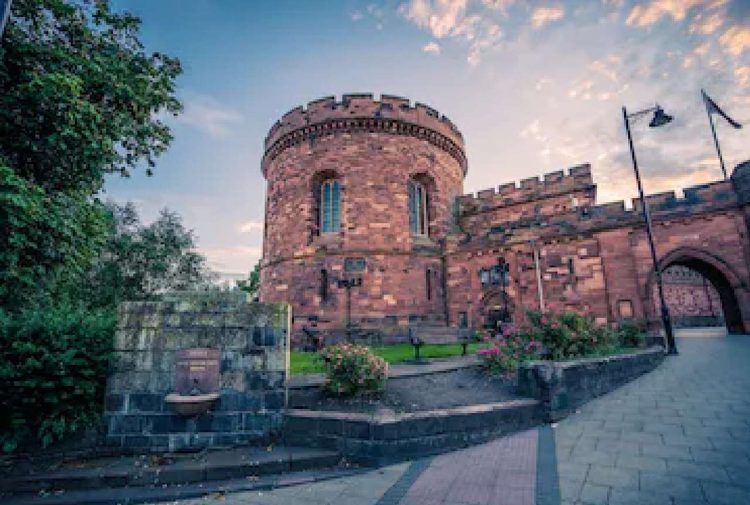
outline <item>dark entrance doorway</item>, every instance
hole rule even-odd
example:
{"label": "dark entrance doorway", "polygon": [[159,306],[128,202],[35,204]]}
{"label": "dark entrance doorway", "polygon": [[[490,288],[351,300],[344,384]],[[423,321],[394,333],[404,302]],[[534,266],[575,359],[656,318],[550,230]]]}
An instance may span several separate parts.
{"label": "dark entrance doorway", "polygon": [[[702,326],[726,326],[728,333],[740,334],[745,332],[737,296],[731,282],[722,271],[720,263],[704,253],[697,254],[690,251],[676,251],[666,257],[663,273],[663,279],[665,287],[665,296],[672,320],[675,327]],[[659,307],[655,297],[656,287],[652,281],[652,307]]]}
{"label": "dark entrance doorway", "polygon": [[482,301],[483,323],[484,328],[489,329],[498,329],[502,323],[511,323],[514,306],[513,302],[509,295],[500,291],[493,291],[486,294]]}

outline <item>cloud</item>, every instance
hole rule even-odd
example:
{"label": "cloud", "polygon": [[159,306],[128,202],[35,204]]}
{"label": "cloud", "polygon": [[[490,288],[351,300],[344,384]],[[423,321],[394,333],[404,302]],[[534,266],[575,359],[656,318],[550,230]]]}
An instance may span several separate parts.
{"label": "cloud", "polygon": [[202,247],[198,248],[199,252],[203,254],[207,259],[209,267],[214,271],[226,273],[247,273],[262,255],[262,248],[250,246],[230,246],[228,247]]}
{"label": "cloud", "polygon": [[175,118],[176,122],[193,127],[205,133],[214,138],[224,138],[230,134],[234,126],[242,122],[244,118],[240,112],[220,103],[212,97],[207,95],[191,93],[187,93],[184,102],[185,107],[183,113]]}
{"label": "cloud", "polygon": [[531,18],[531,23],[534,28],[538,29],[551,22],[559,20],[563,18],[565,14],[565,9],[561,6],[553,6],[551,7],[537,7],[532,13]]}
{"label": "cloud", "polygon": [[350,14],[350,16],[351,20],[355,22],[362,20],[364,16],[362,12],[360,11],[355,11]]}
{"label": "cloud", "polygon": [[241,223],[238,227],[238,231],[241,233],[251,233],[263,230],[263,222],[259,221],[246,221],[248,222]]}
{"label": "cloud", "polygon": [[735,80],[739,87],[743,88],[750,87],[750,66],[744,66],[735,68],[734,71]]}
{"label": "cloud", "polygon": [[547,87],[551,86],[554,82],[552,79],[545,77],[541,77],[535,84],[535,90],[540,91]]}
{"label": "cloud", "polygon": [[581,98],[585,100],[590,100],[592,97],[592,89],[595,83],[591,80],[577,80],[572,88],[568,92],[568,97],[573,98]]}
{"label": "cloud", "polygon": [[471,44],[467,60],[471,66],[475,66],[479,64],[481,59],[481,53],[485,50],[497,44],[503,35],[498,25],[490,24],[486,28]]}
{"label": "cloud", "polygon": [[515,2],[515,0],[482,0],[482,4],[488,8],[494,10],[500,11],[503,15],[507,15],[508,8],[512,6]]}
{"label": "cloud", "polygon": [[683,59],[683,68],[689,68],[699,59],[707,54],[708,54],[710,47],[711,43],[707,41],[702,43],[697,46],[687,55]]}
{"label": "cloud", "polygon": [[715,12],[707,16],[703,16],[703,14],[698,14],[693,20],[689,28],[689,33],[697,33],[707,35],[716,31],[724,22],[722,15],[717,12]]}
{"label": "cloud", "polygon": [[412,0],[407,4],[403,4],[399,9],[402,14],[421,28],[427,28],[437,38],[441,38],[451,33],[458,23],[463,17],[466,10],[466,0]]}
{"label": "cloud", "polygon": [[423,47],[423,52],[436,55],[439,55],[441,51],[440,46],[435,42],[430,42]]}
{"label": "cloud", "polygon": [[750,27],[744,26],[736,25],[729,28],[719,39],[719,41],[723,47],[725,52],[736,57],[741,55],[746,49],[750,49]]}
{"label": "cloud", "polygon": [[[465,41],[468,45],[467,62],[472,66],[478,65],[481,60],[481,55],[484,51],[497,45],[502,38],[503,33],[499,26],[490,17],[477,14],[466,15],[467,0],[412,0],[398,8],[401,14],[419,27],[428,30],[436,38],[452,38]],[[424,47],[423,51],[438,54],[440,47],[435,43],[437,52],[431,43]]]}
{"label": "cloud", "polygon": [[618,70],[622,62],[622,57],[612,54],[601,59],[595,60],[589,64],[588,68],[595,73],[604,77],[611,81],[616,82],[618,81]]}
{"label": "cloud", "polygon": [[682,21],[687,15],[692,8],[699,6],[710,9],[716,8],[726,3],[726,0],[653,0],[649,3],[634,5],[626,20],[626,24],[630,26],[645,27],[653,24],[659,21],[664,17],[670,17],[675,21]]}

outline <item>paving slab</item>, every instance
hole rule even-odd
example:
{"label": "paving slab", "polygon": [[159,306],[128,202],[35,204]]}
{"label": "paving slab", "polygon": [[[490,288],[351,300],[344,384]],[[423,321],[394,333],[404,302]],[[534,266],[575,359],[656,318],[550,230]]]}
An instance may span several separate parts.
{"label": "paving slab", "polygon": [[[680,355],[668,357],[659,368],[581,407],[579,411],[558,423],[554,430],[563,503],[579,505],[586,503],[605,503],[609,505],[750,504],[750,415],[744,415],[750,408],[750,336],[700,337],[699,330],[693,330],[690,338],[677,338]],[[604,487],[610,489],[605,500]]]}

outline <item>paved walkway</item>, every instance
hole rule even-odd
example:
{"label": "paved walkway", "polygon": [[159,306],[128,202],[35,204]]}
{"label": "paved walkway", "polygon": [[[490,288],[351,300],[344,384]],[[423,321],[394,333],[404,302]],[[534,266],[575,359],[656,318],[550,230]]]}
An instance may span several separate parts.
{"label": "paved walkway", "polygon": [[720,338],[678,338],[679,356],[669,358],[656,370],[584,406],[579,413],[561,421],[555,430],[558,466],[563,504],[620,504],[657,505],[720,504],[735,505],[750,504],[750,336],[731,336]]}
{"label": "paved walkway", "polygon": [[[375,505],[533,505],[543,483],[542,477],[558,474],[561,501],[556,492],[546,494],[536,505],[653,505],[750,505],[750,337],[731,336],[724,338],[678,338],[679,356],[668,358],[660,368],[589,404],[554,427],[528,431],[482,445],[420,461],[400,464],[350,477],[269,491],[239,493],[220,497],[227,505],[320,504]],[[196,505],[216,501],[216,495],[202,499],[183,501],[180,505]],[[539,471],[554,451],[557,461],[556,469]],[[548,439],[550,450],[545,453],[542,441]]]}

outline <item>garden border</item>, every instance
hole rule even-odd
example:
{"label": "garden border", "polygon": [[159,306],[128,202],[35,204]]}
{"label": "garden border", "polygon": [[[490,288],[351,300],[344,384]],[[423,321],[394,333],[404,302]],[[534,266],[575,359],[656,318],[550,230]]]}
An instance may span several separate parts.
{"label": "garden border", "polygon": [[445,452],[485,442],[492,439],[565,417],[585,402],[606,393],[655,368],[664,360],[663,347],[652,347],[630,353],[594,358],[586,358],[564,362],[534,361],[522,364],[517,372],[519,393],[526,397],[510,401],[400,414],[384,409],[374,414],[298,409],[288,409],[285,416],[282,439],[284,443],[336,450],[344,456],[361,464],[378,465]]}

